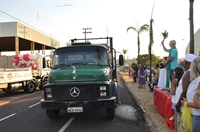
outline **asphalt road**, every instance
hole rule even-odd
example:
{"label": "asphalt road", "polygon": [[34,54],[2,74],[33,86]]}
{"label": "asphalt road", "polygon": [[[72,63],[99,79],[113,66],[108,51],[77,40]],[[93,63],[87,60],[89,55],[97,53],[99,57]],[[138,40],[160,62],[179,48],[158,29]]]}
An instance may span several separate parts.
{"label": "asphalt road", "polygon": [[150,129],[145,120],[143,116],[143,112],[127,89],[121,77],[119,75],[118,80],[118,90],[120,103],[116,109],[116,115],[113,120],[106,118],[106,110],[102,109],[96,110],[89,110],[82,113],[76,114],[69,114],[65,111],[61,111],[59,118],[55,119],[49,119],[46,115],[45,110],[41,109],[40,105],[40,101],[42,93],[39,90],[31,94],[27,94],[22,91],[19,91],[12,94],[7,94],[0,91],[0,101],[4,100],[9,101],[0,107],[0,131],[3,132],[149,132]]}

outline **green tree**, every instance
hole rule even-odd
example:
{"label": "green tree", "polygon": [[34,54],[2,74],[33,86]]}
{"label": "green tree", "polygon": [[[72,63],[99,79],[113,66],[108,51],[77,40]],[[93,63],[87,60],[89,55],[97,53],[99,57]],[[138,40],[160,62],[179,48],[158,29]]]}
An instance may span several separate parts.
{"label": "green tree", "polygon": [[[123,48],[122,52],[124,55],[124,65],[125,63],[125,56],[128,52],[128,50],[124,49]],[[125,69],[125,64],[124,66],[124,71]]]}
{"label": "green tree", "polygon": [[[155,54],[152,54],[152,67],[156,68],[155,67],[156,64],[164,63],[164,59],[159,57],[160,56],[156,56]],[[150,66],[149,54],[142,54],[144,55],[140,55],[141,60],[141,64],[144,65]]]}
{"label": "green tree", "polygon": [[133,68],[139,66],[135,63],[132,63],[131,66]]}
{"label": "green tree", "polygon": [[193,53],[194,55],[194,31],[193,18],[193,6],[194,0],[189,0],[190,4],[189,13],[190,29],[190,53]]}
{"label": "green tree", "polygon": [[125,61],[125,56],[128,52],[128,50],[124,49],[123,48],[122,52],[124,55],[124,63]]}
{"label": "green tree", "polygon": [[137,37],[138,52],[137,60],[137,64],[140,64],[140,57],[139,59],[140,51],[140,35],[141,33],[149,30],[149,25],[148,24],[144,24],[144,25],[140,27],[138,25],[136,28],[131,26],[127,28],[127,32],[130,30],[132,30],[136,32],[138,36]]}

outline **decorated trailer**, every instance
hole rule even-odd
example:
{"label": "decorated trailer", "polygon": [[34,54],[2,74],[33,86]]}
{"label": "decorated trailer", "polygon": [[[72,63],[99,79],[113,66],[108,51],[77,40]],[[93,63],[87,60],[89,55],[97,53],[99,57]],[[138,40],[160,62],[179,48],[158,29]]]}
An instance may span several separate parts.
{"label": "decorated trailer", "polygon": [[26,92],[29,93],[33,93],[36,89],[38,87],[42,90],[48,79],[48,75],[51,70],[51,59],[49,55],[31,54],[16,54],[18,55],[10,56],[0,56],[0,89],[7,93],[10,93],[14,91],[22,89]]}

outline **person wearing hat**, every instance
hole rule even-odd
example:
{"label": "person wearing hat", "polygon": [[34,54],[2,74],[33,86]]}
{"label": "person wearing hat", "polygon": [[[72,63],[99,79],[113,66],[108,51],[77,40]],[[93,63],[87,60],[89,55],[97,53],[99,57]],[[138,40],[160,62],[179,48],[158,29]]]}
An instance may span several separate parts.
{"label": "person wearing hat", "polygon": [[161,43],[163,47],[164,51],[169,52],[169,53],[168,57],[165,63],[166,69],[167,69],[167,73],[166,76],[167,74],[166,81],[166,87],[168,87],[169,88],[171,80],[173,79],[174,75],[173,73],[175,68],[178,66],[178,51],[176,47],[176,42],[175,40],[171,40],[169,44],[169,46],[172,48],[168,49],[166,48],[164,44],[164,41],[161,42]]}
{"label": "person wearing hat", "polygon": [[175,108],[176,106],[177,116],[177,126],[178,132],[180,132],[180,127],[181,111],[181,100],[184,98],[186,98],[187,89],[190,83],[190,67],[191,63],[194,59],[196,56],[193,54],[187,54],[184,59],[184,63],[183,64],[185,68],[185,71],[180,81],[179,82],[177,89],[176,87],[175,98],[175,102],[177,102]]}

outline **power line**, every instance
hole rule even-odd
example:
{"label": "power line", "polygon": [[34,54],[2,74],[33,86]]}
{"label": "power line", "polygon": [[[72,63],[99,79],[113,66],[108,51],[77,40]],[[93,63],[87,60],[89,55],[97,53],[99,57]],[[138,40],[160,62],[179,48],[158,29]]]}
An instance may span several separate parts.
{"label": "power line", "polygon": [[0,11],[1,12],[6,15],[13,19],[17,20],[17,21],[22,23],[36,30],[41,32],[42,33],[43,33],[52,38],[58,39],[59,40],[63,42],[66,42],[62,40],[55,37],[51,37],[53,36],[49,34],[34,27],[24,22],[9,14],[1,10]]}
{"label": "power line", "polygon": [[68,6],[72,6],[72,4],[67,5],[67,4],[63,5],[55,5],[58,7]]}
{"label": "power line", "polygon": [[[46,27],[49,27],[49,29],[54,29],[55,32],[57,29],[58,28],[54,28],[56,27],[48,22],[51,22],[51,20],[48,20],[48,18],[40,13],[40,18],[39,15],[38,10],[30,6],[29,5],[22,2],[19,5],[19,2],[13,1],[11,0],[10,3],[11,3],[18,8],[24,12],[22,13],[26,13],[29,14],[29,17],[34,18],[35,21],[45,24]],[[15,17],[4,11],[8,16],[9,14],[9,17],[13,18],[21,22],[23,21],[19,19],[18,19]],[[50,35],[47,33],[45,33],[45,32],[38,29],[32,26],[30,26],[46,34],[49,36],[52,36],[52,34]],[[55,39],[57,39],[65,43],[67,42],[61,39],[57,38]],[[30,24],[25,24],[28,25]],[[34,2],[36,2],[35,0]],[[25,23],[24,21],[23,23]]]}
{"label": "power line", "polygon": [[48,19],[48,18],[42,15],[42,13],[40,13],[41,15],[40,16],[42,17],[39,18],[39,12],[38,14],[39,11],[33,8],[27,4],[22,3],[22,1],[19,5],[18,2],[15,2],[15,6],[16,4],[18,8],[19,6],[19,9],[21,9],[25,11],[26,13],[29,12],[29,14],[32,14],[30,15],[34,17],[34,20],[38,20],[36,21],[41,22],[45,24],[45,26],[48,25],[50,25],[48,26],[52,28],[54,26],[49,23],[51,21],[49,20]]}
{"label": "power line", "polygon": [[[62,28],[64,27],[58,28],[58,26],[53,20],[52,22],[52,18],[50,19],[41,13],[39,10],[32,7],[33,5],[33,3],[30,7],[30,4],[24,2],[27,2],[25,1],[15,1],[11,0],[9,1],[5,1],[11,3],[14,8],[12,9],[16,9],[16,12],[21,11],[23,12],[20,12],[26,15],[35,21],[37,21],[38,25],[39,23],[42,27],[39,29],[43,29],[43,27],[47,28],[49,33],[49,31],[55,33],[56,30],[57,34],[59,32],[64,29]],[[71,14],[71,11],[69,11],[63,10],[67,8],[57,8],[56,5],[56,4],[58,1],[51,0],[43,1],[39,1],[35,0],[34,3],[41,2],[48,2],[49,5],[50,3],[53,8],[56,7],[55,9],[47,11],[50,13],[49,11],[54,11],[52,12],[59,11],[57,14],[66,14],[70,12]],[[7,16],[12,19],[15,20],[19,21],[28,25],[26,21],[28,20],[23,21],[24,17],[24,15],[20,20],[21,14],[18,18],[17,16],[10,13],[8,13],[12,10],[5,11],[1,10],[6,13],[4,16]],[[36,28],[32,26],[35,30],[36,29],[52,37],[52,33],[51,36],[50,34]],[[55,38],[57,39],[63,43],[65,43],[68,41],[66,40],[61,40],[63,39]],[[63,5],[57,5],[61,7],[64,6],[72,6],[72,4],[65,4]],[[60,2],[64,2],[66,1],[62,1]],[[55,10],[56,8],[59,10]],[[12,8],[11,5],[10,7]],[[46,25],[44,26],[41,25]],[[67,31],[69,32],[68,29]],[[70,41],[70,36],[69,39]],[[56,28],[55,26],[56,24]],[[74,11],[74,8],[73,9]]]}

